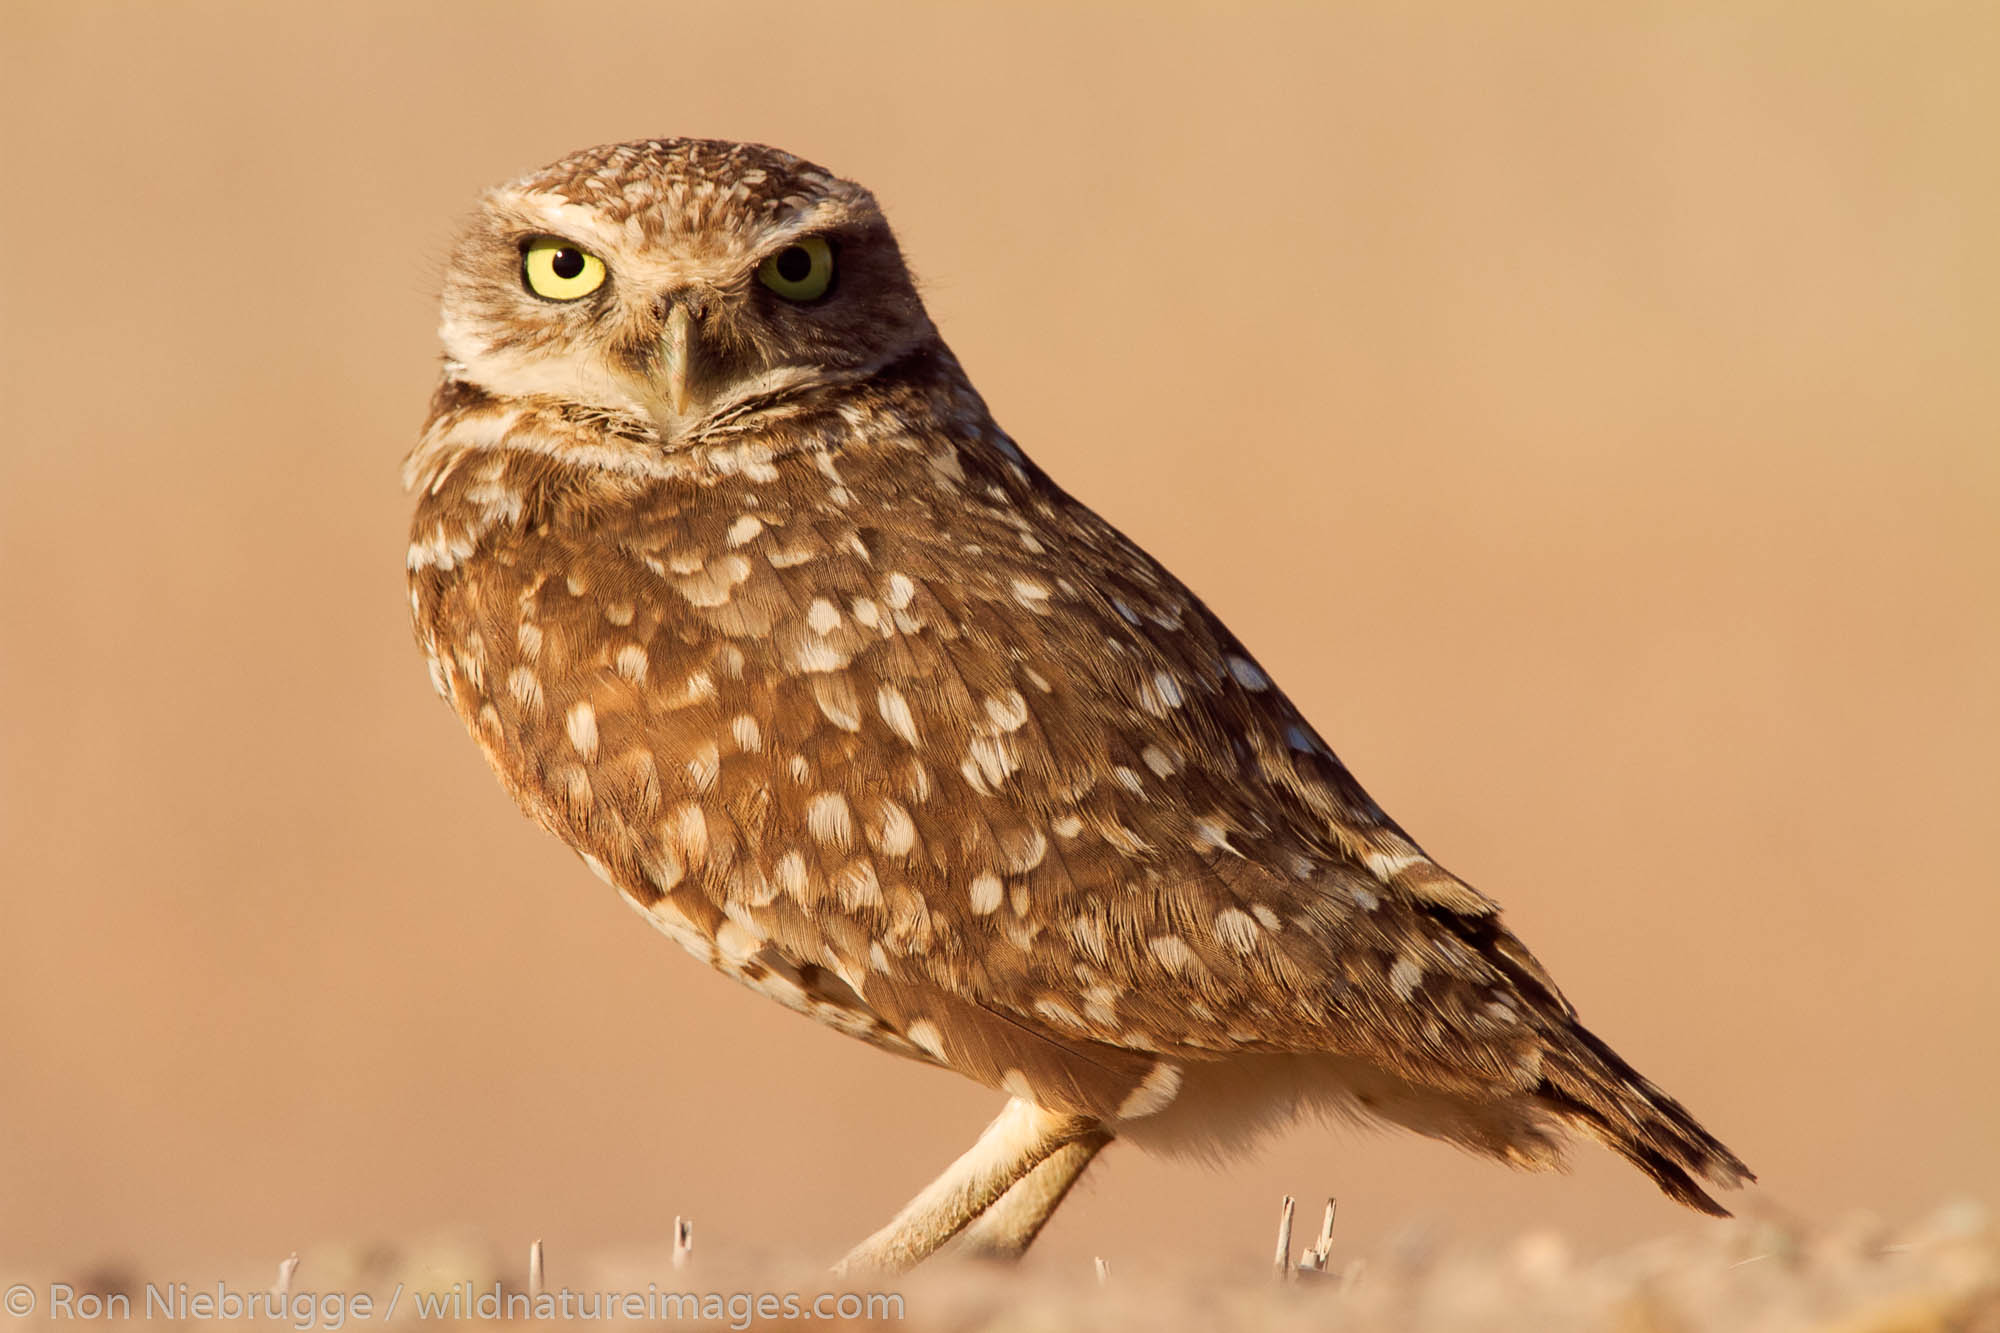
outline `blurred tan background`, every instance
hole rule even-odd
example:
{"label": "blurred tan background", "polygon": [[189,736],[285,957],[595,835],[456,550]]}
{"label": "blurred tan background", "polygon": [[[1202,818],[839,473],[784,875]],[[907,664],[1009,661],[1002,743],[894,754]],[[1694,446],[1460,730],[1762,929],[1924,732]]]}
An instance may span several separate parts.
{"label": "blurred tan background", "polygon": [[[829,1034],[698,968],[514,811],[429,686],[407,630],[399,467],[435,375],[433,282],[455,224],[480,188],[590,142],[682,132],[777,142],[872,185],[890,211],[940,324],[1003,422],[1053,474],[1162,556],[1255,648],[1378,797],[1442,861],[1498,897],[1601,1034],[1686,1101],[1764,1176],[1763,1205],[1817,1218],[1862,1206],[1899,1219],[1958,1195],[2000,1199],[2000,887],[1994,837],[2000,798],[2000,171],[1999,24],[1986,4],[1569,6],[1404,5],[979,9],[848,5],[100,5],[7,2],[0,42],[0,315],[0,1257],[25,1263],[175,1263],[457,1228],[560,1252],[663,1237],[679,1212],[709,1248],[837,1253],[966,1145],[999,1099]],[[1041,1263],[1266,1262],[1278,1194],[1339,1195],[1349,1245],[1418,1225],[1475,1238],[1552,1226],[1593,1247],[1699,1227],[1618,1162],[1586,1150],[1573,1177],[1522,1177],[1416,1139],[1305,1128],[1227,1172],[1113,1151],[1048,1233]]]}

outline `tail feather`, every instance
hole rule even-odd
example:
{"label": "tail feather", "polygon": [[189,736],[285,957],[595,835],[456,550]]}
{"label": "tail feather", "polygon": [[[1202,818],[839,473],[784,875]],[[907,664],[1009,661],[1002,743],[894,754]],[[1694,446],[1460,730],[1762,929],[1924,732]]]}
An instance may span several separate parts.
{"label": "tail feather", "polygon": [[1647,1080],[1590,1031],[1572,1022],[1545,1053],[1542,1084],[1535,1096],[1578,1131],[1604,1144],[1650,1177],[1665,1194],[1689,1208],[1720,1218],[1731,1214],[1703,1188],[1703,1184],[1731,1190],[1756,1179],[1742,1161],[1697,1122],[1685,1108]]}
{"label": "tail feather", "polygon": [[1535,1016],[1534,1024],[1540,1039],[1541,1082],[1528,1096],[1563,1125],[1605,1145],[1648,1175],[1665,1194],[1688,1207],[1717,1217],[1730,1215],[1701,1185],[1732,1189],[1755,1179],[1745,1165],[1678,1103],[1642,1075],[1576,1020],[1576,1011],[1528,949],[1502,925],[1495,913],[1478,914],[1443,906],[1431,906],[1427,915],[1472,947],[1513,984],[1516,993]]}

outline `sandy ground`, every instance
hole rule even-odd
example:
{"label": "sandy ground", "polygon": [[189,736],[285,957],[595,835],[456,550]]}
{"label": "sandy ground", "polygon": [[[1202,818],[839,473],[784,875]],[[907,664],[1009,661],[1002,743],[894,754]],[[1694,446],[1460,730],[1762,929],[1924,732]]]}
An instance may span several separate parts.
{"label": "sandy ground", "polygon": [[[1763,1175],[1752,1215],[1830,1232],[1856,1209],[1911,1220],[1954,1198],[2000,1200],[1994,811],[2000,803],[2000,429],[1996,12],[1990,5],[1451,5],[1041,7],[605,4],[122,5],[9,0],[0,37],[0,255],[0,914],[0,1269],[200,1276],[213,1259],[464,1226],[586,1256],[700,1217],[707,1254],[748,1254],[775,1233],[816,1263],[875,1226],[973,1137],[997,1098],[821,1032],[692,965],[514,812],[429,689],[405,624],[406,501],[395,480],[435,376],[434,289],[442,248],[478,188],[589,142],[683,131],[776,141],[865,181],[884,199],[941,326],[1006,426],[1050,472],[1148,545],[1215,605],[1393,814],[1444,863],[1497,898],[1599,1032],[1695,1111]],[[1302,1128],[1224,1172],[1113,1149],[1028,1267],[1060,1288],[1104,1256],[1117,1282],[1164,1293],[1228,1237],[1225,1268],[1255,1283],[1276,1197],[1341,1195],[1346,1253],[1377,1256],[1414,1225],[1480,1256],[1554,1233],[1592,1274],[1635,1245],[1723,1246],[1602,1153],[1564,1177],[1519,1177],[1430,1143]]]}
{"label": "sandy ground", "polygon": [[415,1246],[323,1247],[272,1265],[236,1265],[194,1284],[119,1269],[24,1281],[40,1303],[14,1326],[53,1329],[95,1318],[176,1319],[191,1328],[232,1327],[246,1309],[301,1329],[365,1328],[377,1324],[526,1326],[564,1319],[663,1328],[895,1327],[924,1330],[1120,1333],[1125,1330],[1299,1330],[1592,1333],[1989,1333],[2000,1330],[2000,1235],[1985,1209],[1962,1201],[1900,1229],[1859,1214],[1824,1229],[1770,1221],[1723,1223],[1696,1240],[1661,1240],[1601,1256],[1583,1256],[1554,1233],[1528,1234],[1502,1245],[1466,1245],[1410,1232],[1368,1253],[1346,1252],[1337,1235],[1325,1268],[1226,1262],[1215,1242],[1193,1263],[1046,1268],[1030,1274],[943,1258],[909,1275],[841,1280],[778,1255],[713,1255],[696,1245],[675,1262],[668,1242],[581,1257],[522,1252],[509,1261],[478,1242],[442,1239]]}

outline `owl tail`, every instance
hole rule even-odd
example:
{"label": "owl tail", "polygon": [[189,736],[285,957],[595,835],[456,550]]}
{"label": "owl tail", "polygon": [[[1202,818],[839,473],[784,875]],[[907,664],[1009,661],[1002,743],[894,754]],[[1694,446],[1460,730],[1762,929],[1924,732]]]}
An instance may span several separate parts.
{"label": "owl tail", "polygon": [[1575,1130],[1600,1142],[1648,1175],[1665,1194],[1686,1206],[1714,1217],[1731,1216],[1698,1182],[1722,1188],[1736,1188],[1755,1179],[1743,1162],[1706,1130],[1676,1101],[1652,1084],[1589,1031],[1571,1021],[1545,1051],[1537,1100]]}

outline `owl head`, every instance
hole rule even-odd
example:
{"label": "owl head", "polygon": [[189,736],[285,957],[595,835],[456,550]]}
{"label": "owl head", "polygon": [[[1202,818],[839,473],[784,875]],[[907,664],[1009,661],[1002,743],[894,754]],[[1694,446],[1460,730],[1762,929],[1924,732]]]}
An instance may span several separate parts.
{"label": "owl head", "polygon": [[667,139],[591,148],[489,192],[455,248],[445,277],[441,333],[452,376],[499,396],[540,398],[651,421],[664,441],[684,439],[759,402],[862,378],[935,337],[888,225],[868,191],[787,153],[762,146],[693,139]]}

